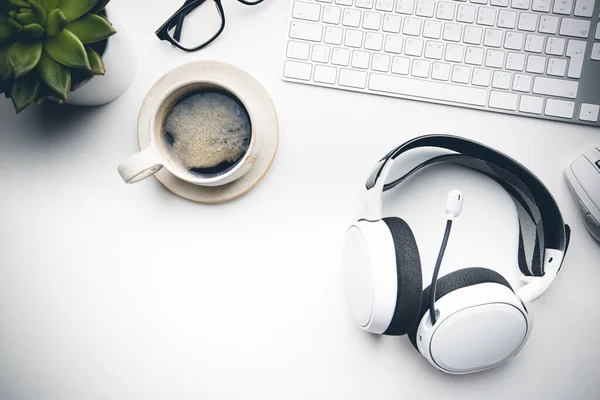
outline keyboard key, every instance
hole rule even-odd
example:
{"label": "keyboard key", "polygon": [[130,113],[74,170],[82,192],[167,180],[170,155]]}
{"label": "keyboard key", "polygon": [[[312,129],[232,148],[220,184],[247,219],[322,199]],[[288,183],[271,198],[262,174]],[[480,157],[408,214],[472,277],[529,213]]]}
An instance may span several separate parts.
{"label": "keyboard key", "polygon": [[491,0],[490,3],[493,6],[504,7],[508,7],[510,3],[510,0]]}
{"label": "keyboard key", "polygon": [[423,31],[423,36],[427,38],[438,39],[441,37],[442,23],[434,20],[427,20],[424,22]]}
{"label": "keyboard key", "polygon": [[559,34],[567,36],[583,38],[587,38],[589,34],[590,25],[590,21],[586,20],[567,18],[563,18],[561,22]]}
{"label": "keyboard key", "polygon": [[465,58],[465,62],[466,64],[477,65],[482,65],[483,63],[485,53],[484,49],[476,47],[471,47],[470,45],[467,49]]}
{"label": "keyboard key", "polygon": [[542,53],[542,52],[544,48],[545,37],[540,35],[527,34],[525,42],[524,50],[528,52]]}
{"label": "keyboard key", "polygon": [[592,49],[591,59],[594,60],[599,61],[600,59],[600,43],[594,43]]}
{"label": "keyboard key", "polygon": [[522,13],[519,15],[518,28],[520,30],[528,31],[533,32],[535,32],[537,28],[537,21],[538,17],[536,14],[528,13]]}
{"label": "keyboard key", "polygon": [[402,32],[404,35],[419,36],[421,31],[421,19],[406,17],[404,20],[404,24]]}
{"label": "keyboard key", "polygon": [[292,16],[293,18],[312,21],[320,21],[321,5],[302,1],[295,1],[293,5]]}
{"label": "keyboard key", "polygon": [[386,52],[399,54],[402,52],[403,46],[403,39],[401,36],[391,35],[387,35],[386,38],[385,43],[385,47],[384,49]]}
{"label": "keyboard key", "polygon": [[360,10],[345,8],[342,21],[342,25],[352,27],[359,27],[360,25],[361,16],[362,14]]}
{"label": "keyboard key", "polygon": [[478,45],[481,44],[483,33],[483,29],[479,27],[475,26],[466,26],[464,31],[464,35],[463,40],[465,43]]}
{"label": "keyboard key", "polygon": [[539,31],[541,33],[556,34],[558,30],[559,18],[554,16],[549,16],[543,15],[545,16],[541,16],[540,20]]}
{"label": "keyboard key", "polygon": [[551,8],[552,0],[533,0],[532,9],[533,11],[544,12],[549,12]]}
{"label": "keyboard key", "polygon": [[445,63],[435,62],[432,69],[432,79],[444,81],[448,81],[450,77],[451,66],[450,65]]}
{"label": "keyboard key", "polygon": [[472,5],[465,4],[461,4],[458,6],[458,10],[457,14],[456,19],[459,22],[473,23],[475,20],[476,7]]}
{"label": "keyboard key", "polygon": [[569,40],[567,46],[566,54],[570,59],[567,75],[570,78],[580,79],[581,73],[583,66],[585,50],[586,50],[586,42],[578,40]]}
{"label": "keyboard key", "polygon": [[343,29],[339,27],[335,27],[329,26],[325,28],[325,35],[324,42],[330,44],[340,45],[342,42],[343,33]]}
{"label": "keyboard key", "polygon": [[512,93],[495,91],[491,91],[490,94],[489,107],[507,110],[512,110],[512,111],[516,110],[518,100],[518,96]]}
{"label": "keyboard key", "polygon": [[501,47],[504,35],[504,32],[500,30],[495,29],[491,29],[487,28],[485,33],[484,40],[484,44],[485,46],[494,47]]}
{"label": "keyboard key", "polygon": [[323,63],[329,63],[330,49],[328,46],[315,44],[314,46],[313,44],[312,58],[311,56],[312,61]]}
{"label": "keyboard key", "polygon": [[305,42],[289,41],[287,48],[287,54],[286,52],[288,58],[303,60],[308,60],[310,51],[310,44]]}
{"label": "keyboard key", "polygon": [[597,25],[596,29],[595,38],[596,40],[600,40],[600,22],[598,22]]}
{"label": "keyboard key", "polygon": [[479,106],[485,106],[487,98],[487,90],[474,88],[468,86],[458,85],[452,85],[443,83],[421,80],[417,80],[395,76],[383,75],[372,72],[369,84],[369,89],[376,91],[426,98],[431,98],[441,101],[446,101]]}
{"label": "keyboard key", "polygon": [[349,50],[345,48],[334,48],[332,54],[332,64],[337,65],[343,66],[347,66],[349,65],[350,55],[351,54],[350,50]]}
{"label": "keyboard key", "polygon": [[488,2],[487,0],[468,0],[472,3],[477,4],[481,4],[485,5],[489,3]]}
{"label": "keyboard key", "polygon": [[410,65],[410,59],[405,57],[402,57],[394,56],[392,62],[392,70],[391,68],[392,73],[406,75],[408,74]]}
{"label": "keyboard key", "polygon": [[366,34],[365,43],[364,45],[365,49],[379,51],[382,49],[383,41],[383,35],[379,33],[372,33],[370,32]]}
{"label": "keyboard key", "polygon": [[357,88],[364,89],[366,86],[367,77],[367,73],[363,71],[359,71],[346,69],[340,69],[338,83],[339,85],[344,86]]}
{"label": "keyboard key", "polygon": [[413,61],[413,65],[411,75],[416,77],[427,78],[429,75],[430,66],[430,62],[428,61],[416,59],[414,60]]}
{"label": "keyboard key", "polygon": [[373,71],[387,72],[389,69],[390,62],[391,58],[389,55],[383,54],[375,54],[372,59],[371,69],[375,70]]}
{"label": "keyboard key", "polygon": [[406,38],[405,45],[404,54],[419,57],[422,55],[423,47],[423,40],[419,39],[410,38]]}
{"label": "keyboard key", "polygon": [[541,77],[535,77],[533,88],[533,93],[544,95],[548,95],[575,99],[577,95],[579,83],[575,81]]}
{"label": "keyboard key", "polygon": [[524,10],[528,10],[530,7],[530,0],[512,0],[511,7],[511,8]]}
{"label": "keyboard key", "polygon": [[290,29],[290,37],[293,39],[297,39],[313,41],[320,42],[322,38],[323,32],[323,26],[316,24],[297,21],[292,21]]}
{"label": "keyboard key", "polygon": [[446,45],[445,60],[448,61],[458,62],[462,62],[463,58],[464,50],[464,46],[458,44],[454,44],[450,43]]}
{"label": "keyboard key", "polygon": [[487,7],[480,7],[478,11],[477,22],[477,24],[481,25],[490,26],[494,26],[496,23],[496,17],[497,13],[496,9],[491,8]]}
{"label": "keyboard key", "polygon": [[563,59],[554,58],[550,58],[548,62],[547,73],[548,75],[561,77],[565,75],[567,66],[567,60]]}
{"label": "keyboard key", "polygon": [[374,0],[355,0],[355,6],[359,8],[362,8],[369,9],[373,8],[374,2]]}
{"label": "keyboard key", "polygon": [[400,33],[401,22],[401,18],[400,16],[392,15],[385,15],[384,18],[382,30],[385,32],[394,33]]}
{"label": "keyboard key", "polygon": [[600,110],[600,105],[593,104],[583,103],[580,110],[579,119],[583,121],[596,122],[598,121]]}
{"label": "keyboard key", "polygon": [[445,23],[443,35],[443,39],[449,41],[459,42],[461,40],[462,32],[462,26],[457,24],[451,23]]}
{"label": "keyboard key", "polygon": [[335,0],[336,4],[348,6],[352,6],[353,2],[353,0]]}
{"label": "keyboard key", "polygon": [[351,29],[347,29],[346,31],[346,35],[344,43],[346,47],[353,47],[358,48],[362,47],[363,37],[363,32],[361,31]]}
{"label": "keyboard key", "polygon": [[337,76],[337,70],[335,67],[331,67],[322,65],[316,65],[313,80],[317,82],[331,84],[335,84]]}
{"label": "keyboard key", "polygon": [[368,52],[355,50],[353,53],[351,62],[351,66],[355,68],[366,69],[369,67],[370,63],[370,53]]}
{"label": "keyboard key", "polygon": [[428,41],[427,42],[425,48],[425,52],[424,56],[427,58],[440,60],[441,59],[442,59],[444,49],[444,45],[442,42]]}
{"label": "keyboard key", "polygon": [[284,67],[284,76],[288,78],[292,78],[302,80],[306,80],[306,81],[310,80],[312,72],[312,65],[307,63],[286,60]]}
{"label": "keyboard key", "polygon": [[452,82],[467,84],[469,83],[470,79],[471,72],[471,68],[467,66],[461,65],[454,65],[453,67],[452,78]]}
{"label": "keyboard key", "polygon": [[553,9],[553,13],[557,14],[570,15],[573,5],[573,0],[555,0],[554,6]]}
{"label": "keyboard key", "polygon": [[506,63],[506,69],[509,70],[518,71],[522,71],[525,66],[525,54],[519,53],[515,53],[511,52],[507,54]]}
{"label": "keyboard key", "polygon": [[519,111],[527,113],[536,114],[542,114],[544,100],[543,98],[535,96],[522,95],[520,101],[519,107]]}
{"label": "keyboard key", "polygon": [[494,71],[492,81],[492,87],[495,88],[504,89],[508,90],[510,88],[511,80],[511,74],[508,72],[498,71]]}
{"label": "keyboard key", "polygon": [[506,35],[504,47],[507,49],[516,50],[521,50],[523,47],[523,43],[525,38],[524,34],[517,32],[508,32]]}
{"label": "keyboard key", "polygon": [[545,70],[546,63],[546,59],[545,57],[530,55],[528,58],[527,64],[526,71],[532,73],[543,74]]}
{"label": "keyboard key", "polygon": [[506,28],[513,29],[516,27],[517,16],[518,16],[517,12],[509,10],[501,10],[499,13],[498,21],[497,26],[502,28]]}
{"label": "keyboard key", "polygon": [[475,68],[473,72],[472,80],[472,84],[477,86],[481,86],[485,87],[489,86],[491,79],[491,71],[486,69],[479,68]]}
{"label": "keyboard key", "polygon": [[409,14],[407,15],[413,14],[414,8],[414,4],[415,6],[414,0],[397,0],[396,11],[397,13],[404,14]]}
{"label": "keyboard key", "polygon": [[524,92],[528,92],[531,90],[532,80],[533,80],[531,76],[530,75],[516,74],[515,75],[513,82],[513,90],[515,91]]}
{"label": "keyboard key", "polygon": [[575,104],[574,102],[558,100],[554,99],[548,99],[546,102],[545,115],[571,119],[573,115]]}
{"label": "keyboard key", "polygon": [[438,19],[452,21],[454,18],[455,8],[455,4],[450,2],[444,1],[439,1],[438,4],[437,8],[436,17]]}
{"label": "keyboard key", "polygon": [[594,5],[594,0],[576,0],[575,8],[574,13],[575,16],[584,17],[592,17],[593,13]]}
{"label": "keyboard key", "polygon": [[486,60],[485,65],[489,67],[500,68],[502,68],[504,64],[504,59],[505,53],[501,51],[495,50],[487,50]]}
{"label": "keyboard key", "polygon": [[340,7],[330,6],[325,6],[323,12],[322,21],[326,23],[337,24],[339,24],[341,20],[341,9]]}
{"label": "keyboard key", "polygon": [[545,52],[550,55],[554,55],[561,56],[564,54],[564,50],[566,45],[566,40],[562,38],[553,37],[549,37],[547,41],[546,48]]}
{"label": "keyboard key", "polygon": [[393,11],[394,5],[394,0],[377,0],[375,4],[375,9],[379,10],[380,11],[386,11],[390,12]]}
{"label": "keyboard key", "polygon": [[363,22],[363,27],[364,29],[375,30],[379,30],[381,25],[381,14],[376,12],[366,12],[364,13]]}
{"label": "keyboard key", "polygon": [[419,0],[417,1],[416,10],[416,14],[417,16],[428,17],[433,17],[436,3],[435,0]]}

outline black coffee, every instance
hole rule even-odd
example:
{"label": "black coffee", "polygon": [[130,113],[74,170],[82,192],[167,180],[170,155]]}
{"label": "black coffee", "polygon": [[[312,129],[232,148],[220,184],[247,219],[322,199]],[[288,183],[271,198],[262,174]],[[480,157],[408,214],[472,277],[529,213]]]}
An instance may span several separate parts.
{"label": "black coffee", "polygon": [[175,159],[185,168],[196,175],[207,176],[223,174],[235,166],[243,157],[249,148],[251,137],[251,124],[249,116],[245,108],[238,99],[228,93],[214,90],[204,90],[190,93],[181,99],[173,106],[164,120],[162,133],[165,146],[171,156]]}

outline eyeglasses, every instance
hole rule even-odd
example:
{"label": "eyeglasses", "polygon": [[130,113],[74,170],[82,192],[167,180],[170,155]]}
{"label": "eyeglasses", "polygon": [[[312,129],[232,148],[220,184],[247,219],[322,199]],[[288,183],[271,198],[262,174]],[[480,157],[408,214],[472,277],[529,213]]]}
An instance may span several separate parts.
{"label": "eyeglasses", "polygon": [[[156,32],[159,39],[168,41],[172,44],[185,51],[196,51],[206,46],[216,39],[224,29],[225,25],[225,18],[221,0],[186,0],[183,6],[160,27]],[[247,5],[255,5],[260,3],[265,0],[237,0],[241,3]]]}

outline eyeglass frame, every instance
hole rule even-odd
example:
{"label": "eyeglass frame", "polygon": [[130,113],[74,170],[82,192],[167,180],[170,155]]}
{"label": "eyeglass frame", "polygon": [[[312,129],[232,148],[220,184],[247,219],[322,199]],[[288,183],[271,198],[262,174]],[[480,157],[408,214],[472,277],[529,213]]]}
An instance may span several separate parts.
{"label": "eyeglass frame", "polygon": [[[208,0],[209,1],[213,1],[216,5],[222,20],[222,23],[220,28],[212,38],[204,43],[194,48],[188,48],[184,47],[174,38],[169,35],[169,29],[175,28],[180,30],[183,23],[183,19],[196,8],[201,5],[207,0],[187,0],[155,33],[160,40],[165,40],[182,50],[188,52],[192,52],[197,51],[207,46],[219,37],[226,25],[226,20],[224,10],[221,1],[223,0]],[[245,5],[257,5],[263,2],[265,0],[260,0],[253,2],[246,0],[236,0]],[[178,20],[174,23],[173,23],[176,19]]]}

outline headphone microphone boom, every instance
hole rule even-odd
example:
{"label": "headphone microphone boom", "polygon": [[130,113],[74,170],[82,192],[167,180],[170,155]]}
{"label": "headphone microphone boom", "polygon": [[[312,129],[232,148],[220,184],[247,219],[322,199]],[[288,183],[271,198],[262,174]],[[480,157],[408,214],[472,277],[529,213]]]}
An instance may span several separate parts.
{"label": "headphone microphone boom", "polygon": [[[450,374],[464,374],[493,368],[509,360],[521,350],[533,329],[530,305],[548,289],[560,269],[569,244],[570,232],[552,195],[533,173],[507,156],[479,143],[453,136],[441,135],[428,135],[411,140],[394,149],[381,159],[366,182],[367,193],[364,215],[347,230],[344,251],[344,265],[347,296],[352,316],[361,329],[376,334],[407,335],[413,345],[435,368]],[[415,238],[408,224],[399,217],[382,217],[382,193],[392,189],[422,169],[443,162],[457,164],[480,172],[496,181],[512,196],[518,211],[519,229],[518,265],[525,285],[516,291],[500,273],[484,268],[465,268],[437,278],[454,219],[460,215],[464,199],[460,191],[451,191],[446,202],[446,229],[430,287],[423,289],[420,255]],[[446,151],[443,155],[431,158],[414,167],[405,175],[391,182],[386,182],[392,163],[410,150],[431,147]]]}

